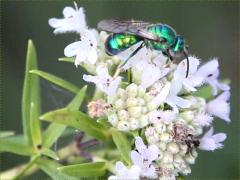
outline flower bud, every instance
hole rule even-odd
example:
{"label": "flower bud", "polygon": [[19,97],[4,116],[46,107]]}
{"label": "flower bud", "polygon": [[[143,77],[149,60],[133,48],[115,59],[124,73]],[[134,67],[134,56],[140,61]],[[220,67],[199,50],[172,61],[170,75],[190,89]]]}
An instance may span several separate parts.
{"label": "flower bud", "polygon": [[192,111],[185,111],[181,113],[180,116],[181,117],[188,122],[192,121],[194,118],[194,112]]}
{"label": "flower bud", "polygon": [[144,88],[143,88],[139,86],[138,89],[138,97],[143,97],[145,95],[145,91]]}
{"label": "flower bud", "polygon": [[167,150],[166,149],[166,143],[162,142],[161,142],[157,144],[159,148],[163,151]]}
{"label": "flower bud", "polygon": [[130,98],[132,97],[128,98],[126,102],[126,106],[129,107],[137,106],[138,104],[138,100],[135,98]]}
{"label": "flower bud", "polygon": [[147,105],[148,111],[152,111],[156,109],[157,108],[155,104],[151,102],[147,103]]}
{"label": "flower bud", "polygon": [[141,115],[140,120],[140,126],[142,127],[146,127],[144,126],[148,125],[148,116],[146,115]]}
{"label": "flower bud", "polygon": [[117,124],[117,128],[121,131],[128,131],[130,129],[130,125],[129,122],[125,121],[119,121],[118,126]]}
{"label": "flower bud", "polygon": [[173,142],[172,142],[168,144],[167,147],[167,151],[168,151],[173,154],[175,154],[179,152],[179,148],[177,144]]}
{"label": "flower bud", "polygon": [[172,163],[173,161],[173,155],[167,152],[166,151],[163,155],[162,162],[165,163]]}
{"label": "flower bud", "polygon": [[162,133],[166,131],[166,125],[162,123],[157,123],[155,124],[154,125],[154,126],[156,129],[158,133]]}
{"label": "flower bud", "polygon": [[132,107],[128,108],[129,113],[131,117],[138,118],[141,116],[141,112],[142,108],[138,106],[134,106],[136,107]]}
{"label": "flower bud", "polygon": [[117,90],[117,94],[119,98],[120,97],[122,100],[126,100],[127,99],[127,95],[126,91],[120,88]]}
{"label": "flower bud", "polygon": [[114,126],[116,126],[118,123],[118,118],[116,114],[114,113],[115,114],[108,115],[108,121]]}
{"label": "flower bud", "polygon": [[166,133],[162,133],[161,135],[160,133],[160,141],[167,143],[171,141],[171,139],[170,134]]}
{"label": "flower bud", "polygon": [[118,118],[122,121],[127,121],[129,117],[129,115],[127,111],[125,110],[121,110],[119,111],[118,112]]}
{"label": "flower bud", "polygon": [[128,97],[133,97],[133,98],[137,96],[138,92],[138,86],[135,84],[134,83],[130,84],[126,89],[128,94]]}
{"label": "flower bud", "polygon": [[185,158],[186,162],[190,164],[194,164],[195,162],[195,157],[194,157],[190,154],[188,154]]}
{"label": "flower bud", "polygon": [[134,118],[130,118],[129,120],[130,124],[130,128],[131,130],[135,130],[139,128],[139,121],[138,120]]}
{"label": "flower bud", "polygon": [[119,110],[124,109],[125,108],[125,104],[123,100],[121,99],[119,99],[115,101],[115,105],[114,103],[116,109]]}

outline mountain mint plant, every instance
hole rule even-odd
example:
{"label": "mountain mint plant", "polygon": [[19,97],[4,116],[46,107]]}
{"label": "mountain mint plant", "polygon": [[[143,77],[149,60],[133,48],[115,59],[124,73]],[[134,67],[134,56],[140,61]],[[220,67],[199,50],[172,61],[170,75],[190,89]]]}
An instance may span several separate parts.
{"label": "mountain mint plant", "polygon": [[[63,18],[50,18],[48,24],[54,28],[54,34],[69,33],[75,33],[80,36],[77,41],[67,45],[63,52],[66,57],[59,59],[61,61],[74,63],[76,67],[84,68],[88,73],[83,75],[82,79],[88,84],[94,84],[96,88],[92,99],[87,102],[87,112],[80,111],[79,108],[87,94],[86,87],[81,88],[53,75],[37,70],[35,51],[31,40],[29,44],[23,100],[23,119],[25,141],[24,145],[7,137],[1,137],[1,150],[31,157],[30,162],[19,170],[15,177],[23,177],[34,172],[39,168],[45,172],[54,179],[75,179],[81,177],[101,177],[108,180],[139,179],[177,179],[191,173],[191,165],[195,164],[196,159],[201,150],[206,151],[214,151],[223,147],[223,143],[227,136],[225,133],[214,132],[213,124],[214,116],[230,123],[230,89],[229,85],[219,80],[219,63],[217,57],[203,64],[200,59],[193,55],[189,55],[189,72],[186,78],[187,59],[171,61],[159,51],[154,50],[144,47],[124,64],[124,62],[129,56],[140,44],[136,44],[115,56],[108,55],[105,51],[105,41],[109,33],[88,27],[85,17],[85,10],[75,4],[74,8],[66,6],[63,10]],[[48,80],[59,86],[77,95],[65,108],[59,109],[40,115],[39,104],[39,91],[38,76]],[[61,152],[54,152],[51,148],[54,143],[70,126],[83,132],[77,143],[68,145]],[[46,130],[42,130],[39,119],[47,121],[51,123]],[[80,164],[73,160],[77,152],[81,152],[77,155],[84,159]],[[88,151],[89,146],[100,144],[99,148]],[[82,143],[83,134],[91,140]],[[11,149],[11,147],[20,147],[19,151]],[[62,166],[63,160],[68,165]],[[7,175],[11,171],[1,173]]]}

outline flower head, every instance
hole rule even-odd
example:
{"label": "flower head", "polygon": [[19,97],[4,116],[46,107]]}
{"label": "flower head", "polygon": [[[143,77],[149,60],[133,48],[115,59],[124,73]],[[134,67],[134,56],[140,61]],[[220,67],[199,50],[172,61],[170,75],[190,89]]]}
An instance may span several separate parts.
{"label": "flower head", "polygon": [[64,18],[63,19],[51,18],[48,22],[51,27],[55,28],[54,33],[57,34],[63,33],[72,32],[80,33],[86,29],[87,29],[87,27],[84,10],[81,6],[78,10],[78,8],[76,3],[74,3],[75,5],[75,9],[71,7],[65,7],[63,10],[63,14]]}
{"label": "flower head", "polygon": [[200,139],[200,144],[199,148],[203,150],[210,151],[214,151],[216,149],[222,148],[223,146],[222,142],[227,138],[225,137],[227,137],[225,133],[218,133],[213,135],[213,127],[211,127],[209,131]]}

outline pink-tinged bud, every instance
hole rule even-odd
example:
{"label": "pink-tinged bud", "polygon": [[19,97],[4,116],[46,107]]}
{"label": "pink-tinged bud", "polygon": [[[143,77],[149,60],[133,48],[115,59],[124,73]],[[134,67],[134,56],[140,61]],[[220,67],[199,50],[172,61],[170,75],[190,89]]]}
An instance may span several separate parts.
{"label": "pink-tinged bud", "polygon": [[100,117],[106,115],[106,113],[108,109],[110,106],[102,100],[100,99],[98,100],[92,101],[88,104],[87,108],[88,106],[88,112],[90,116],[90,117],[94,118],[95,117]]}

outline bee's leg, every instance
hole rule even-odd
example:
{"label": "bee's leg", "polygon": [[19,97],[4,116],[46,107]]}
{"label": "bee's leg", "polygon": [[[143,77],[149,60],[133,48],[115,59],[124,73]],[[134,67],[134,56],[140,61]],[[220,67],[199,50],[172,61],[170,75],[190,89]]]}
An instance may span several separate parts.
{"label": "bee's leg", "polygon": [[169,51],[170,50],[165,50],[167,51],[163,51],[162,54],[168,57],[168,59],[166,63],[166,67],[170,66],[171,64],[171,62],[172,64],[174,60]]}
{"label": "bee's leg", "polygon": [[187,61],[187,65],[186,78],[188,77],[189,71],[189,65],[190,67],[189,62],[188,56],[186,51],[184,51],[184,56],[185,56]]}
{"label": "bee's leg", "polygon": [[137,52],[145,46],[145,42],[143,41],[139,47],[135,49],[125,61],[120,67],[123,67],[130,59],[132,57],[136,54],[137,54]]}

